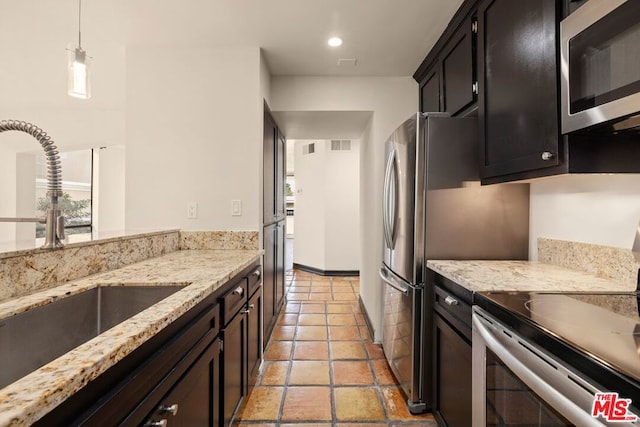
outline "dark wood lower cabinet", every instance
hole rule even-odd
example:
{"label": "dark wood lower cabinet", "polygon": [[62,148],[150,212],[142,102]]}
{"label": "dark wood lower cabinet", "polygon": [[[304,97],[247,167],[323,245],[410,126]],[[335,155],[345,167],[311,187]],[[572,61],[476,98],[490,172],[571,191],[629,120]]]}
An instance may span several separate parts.
{"label": "dark wood lower cabinet", "polygon": [[216,339],[190,368],[162,401],[148,421],[149,423],[167,421],[167,427],[172,426],[207,427],[219,425],[219,408],[218,401],[220,396],[219,389],[220,361],[221,339]]}
{"label": "dark wood lower cabinet", "polygon": [[264,334],[265,340],[265,347],[277,320],[275,287],[276,285],[276,250],[277,224],[272,224],[263,228],[263,246],[264,250],[263,265],[263,291],[264,297],[263,301],[264,313]]}
{"label": "dark wood lower cabinet", "polygon": [[223,346],[222,379],[224,393],[222,394],[223,422],[224,427],[230,425],[232,417],[240,404],[245,393],[246,361],[246,353],[245,348],[247,341],[246,337],[247,331],[247,316],[243,313],[238,313],[225,327],[222,332]]}
{"label": "dark wood lower cabinet", "polygon": [[263,316],[262,309],[262,301],[263,297],[262,288],[259,288],[248,301],[247,325],[248,329],[247,334],[247,368],[249,385],[254,385],[256,381],[262,358],[262,320]]}
{"label": "dark wood lower cabinet", "polygon": [[[260,283],[260,264],[256,263],[245,269],[196,306],[122,360],[116,364],[34,424],[38,426],[143,426],[166,422],[166,426],[211,427],[222,427],[230,425],[234,414],[254,382],[262,359],[262,287]],[[234,304],[242,289],[243,304]],[[247,296],[249,288],[254,294]]]}
{"label": "dark wood lower cabinet", "polygon": [[277,317],[284,302],[285,280],[285,229],[284,220],[265,227],[263,232],[264,252],[265,250],[263,267],[264,271],[263,277],[264,309],[264,327],[263,325],[264,346],[266,346],[277,321]]}
{"label": "dark wood lower cabinet", "polygon": [[438,368],[435,381],[437,398],[437,406],[435,412],[442,426],[453,427],[470,427],[472,422],[471,412],[472,354],[471,344],[454,329],[438,314],[434,316],[436,332],[434,337],[436,353],[435,355]]}
{"label": "dark wood lower cabinet", "polygon": [[[443,427],[467,427],[472,425],[472,349],[471,342],[472,338],[471,323],[471,294],[466,295],[438,286],[434,286],[434,359],[434,406],[433,411],[439,425]],[[436,280],[441,285],[446,285],[440,276],[436,276]]]}

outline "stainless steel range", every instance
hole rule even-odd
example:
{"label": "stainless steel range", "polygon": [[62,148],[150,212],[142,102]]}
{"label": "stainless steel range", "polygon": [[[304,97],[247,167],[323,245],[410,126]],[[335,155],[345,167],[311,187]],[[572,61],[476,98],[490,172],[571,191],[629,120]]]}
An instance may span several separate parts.
{"label": "stainless steel range", "polygon": [[503,292],[505,293],[476,293],[473,320],[473,412],[474,426],[551,425],[599,426],[604,425],[639,425],[640,403],[640,294]]}

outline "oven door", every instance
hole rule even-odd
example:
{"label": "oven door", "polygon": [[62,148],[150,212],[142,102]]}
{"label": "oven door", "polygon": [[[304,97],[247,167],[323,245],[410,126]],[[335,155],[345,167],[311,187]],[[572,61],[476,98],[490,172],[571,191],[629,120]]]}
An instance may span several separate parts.
{"label": "oven door", "polygon": [[[499,323],[496,319],[478,307],[474,307],[472,324],[473,362],[473,398],[472,403],[473,427],[488,426],[549,426],[598,426],[607,425],[602,418],[593,418],[591,413],[595,395],[599,390],[552,357]],[[633,424],[616,422],[616,426]]]}
{"label": "oven door", "polygon": [[560,26],[561,44],[561,68],[562,132],[566,133],[601,123],[613,121],[613,130],[640,127],[640,34],[640,9],[637,0],[590,0],[562,21]]}

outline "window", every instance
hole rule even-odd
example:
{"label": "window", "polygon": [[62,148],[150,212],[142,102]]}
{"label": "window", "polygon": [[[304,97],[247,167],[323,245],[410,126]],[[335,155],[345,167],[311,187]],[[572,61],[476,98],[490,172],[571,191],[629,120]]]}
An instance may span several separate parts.
{"label": "window", "polygon": [[[65,218],[65,231],[68,235],[73,234],[91,233],[92,229],[92,166],[93,150],[72,151],[60,153],[61,166],[63,174],[63,195],[59,200],[59,204]],[[44,217],[49,206],[49,200],[47,196],[47,166],[44,154],[37,154],[36,159],[36,210],[38,216]],[[36,238],[42,238],[45,234],[45,225],[38,223],[36,227]]]}

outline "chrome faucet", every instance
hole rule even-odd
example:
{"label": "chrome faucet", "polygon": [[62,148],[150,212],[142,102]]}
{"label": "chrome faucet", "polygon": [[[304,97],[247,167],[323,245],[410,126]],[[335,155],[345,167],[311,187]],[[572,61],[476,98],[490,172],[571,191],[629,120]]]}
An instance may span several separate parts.
{"label": "chrome faucet", "polygon": [[11,120],[2,120],[0,123],[0,133],[6,131],[20,131],[28,134],[36,138],[44,150],[47,164],[47,174],[48,188],[47,195],[51,201],[45,218],[0,218],[0,222],[37,222],[46,224],[45,242],[42,248],[53,249],[64,247],[65,234],[64,232],[65,220],[59,207],[58,198],[62,196],[62,176],[59,153],[51,138],[40,128],[32,124],[23,121]]}

